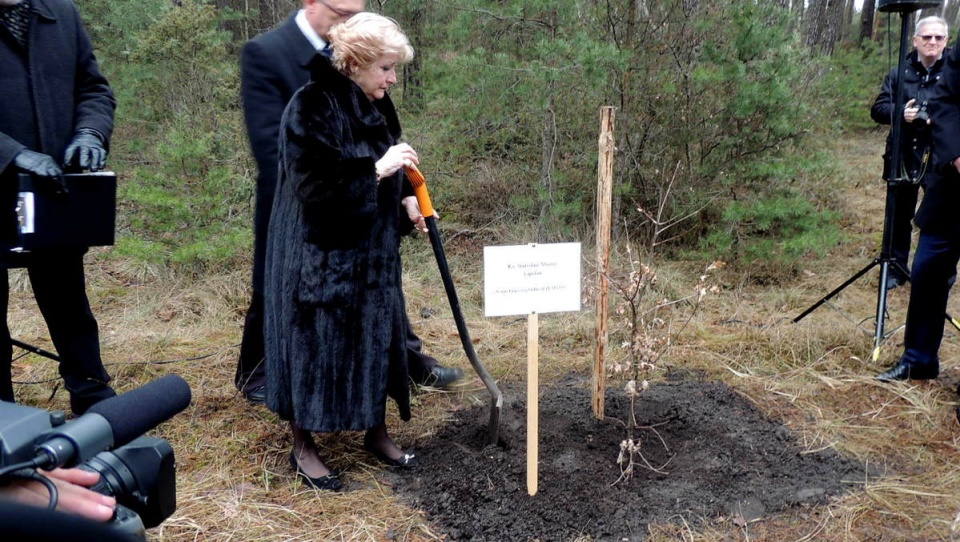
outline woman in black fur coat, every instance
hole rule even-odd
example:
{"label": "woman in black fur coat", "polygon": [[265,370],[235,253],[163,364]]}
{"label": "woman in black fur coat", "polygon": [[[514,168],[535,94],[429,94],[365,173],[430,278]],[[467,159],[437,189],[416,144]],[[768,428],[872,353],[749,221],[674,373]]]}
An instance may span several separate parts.
{"label": "woman in black fur coat", "polygon": [[269,229],[265,289],[266,311],[265,334],[268,383],[267,406],[290,424],[295,439],[289,462],[305,482],[319,489],[341,489],[340,477],[323,463],[310,433],[365,430],[364,446],[388,465],[404,468],[416,466],[417,458],[391,441],[385,426],[386,396],[396,400],[402,420],[411,418],[405,344],[406,328],[401,287],[400,236],[425,225],[409,183],[404,178],[403,167],[419,163],[415,149],[399,141],[401,131],[396,112],[386,91],[397,81],[395,65],[410,61],[414,52],[396,22],[373,13],[361,13],[331,29],[332,60],[318,54],[311,67],[311,81],[294,95],[284,114],[280,134],[280,174]]}

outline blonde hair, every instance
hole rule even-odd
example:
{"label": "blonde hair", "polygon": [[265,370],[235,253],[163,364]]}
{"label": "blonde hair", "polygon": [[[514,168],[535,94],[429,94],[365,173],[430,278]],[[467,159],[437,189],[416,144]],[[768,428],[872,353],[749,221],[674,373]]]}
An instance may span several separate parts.
{"label": "blonde hair", "polygon": [[333,65],[344,74],[350,76],[358,70],[373,65],[382,55],[395,55],[401,64],[411,61],[415,53],[407,38],[396,21],[378,14],[369,12],[362,12],[331,28],[329,33],[330,41],[333,51]]}

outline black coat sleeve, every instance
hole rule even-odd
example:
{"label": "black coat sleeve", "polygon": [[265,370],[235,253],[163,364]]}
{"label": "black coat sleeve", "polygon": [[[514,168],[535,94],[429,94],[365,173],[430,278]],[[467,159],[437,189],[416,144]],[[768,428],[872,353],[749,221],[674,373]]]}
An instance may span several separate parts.
{"label": "black coat sleeve", "polygon": [[[241,95],[247,131],[252,151],[262,178],[275,180],[278,161],[278,137],[281,119],[286,103],[283,80],[278,68],[280,60],[274,58],[264,46],[256,41],[250,41],[245,44],[241,52]],[[273,186],[266,187],[272,195]]]}
{"label": "black coat sleeve", "polygon": [[892,124],[894,104],[894,97],[896,81],[896,70],[894,69],[885,77],[879,94],[876,98],[870,112],[871,117],[876,123],[888,125]]}
{"label": "black coat sleeve", "polygon": [[342,130],[345,123],[341,111],[328,95],[321,93],[309,93],[309,86],[296,94],[284,114],[282,127],[286,144],[288,174],[297,198],[302,202],[308,241],[315,242],[336,238],[349,245],[351,239],[365,238],[374,222],[377,208],[377,178],[374,158],[368,156],[350,157]]}

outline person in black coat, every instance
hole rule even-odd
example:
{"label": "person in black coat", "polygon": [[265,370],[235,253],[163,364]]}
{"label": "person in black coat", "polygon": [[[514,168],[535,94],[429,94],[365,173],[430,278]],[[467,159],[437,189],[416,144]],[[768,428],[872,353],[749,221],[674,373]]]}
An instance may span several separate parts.
{"label": "person in black coat", "polygon": [[[904,338],[904,350],[896,365],[875,377],[882,381],[905,380],[932,380],[938,377],[940,370],[939,349],[942,341],[949,292],[956,278],[957,265],[960,260],[960,213],[956,212],[960,199],[960,69],[960,57],[955,46],[945,56],[940,82],[934,86],[928,104],[933,146],[932,165],[925,178],[924,195],[914,220],[920,232],[911,273],[911,287]],[[943,41],[948,33],[944,23],[942,30],[928,35],[936,35],[938,41]]]}
{"label": "person in black coat", "polygon": [[407,326],[401,281],[400,238],[415,226],[425,230],[424,218],[401,168],[419,163],[417,151],[401,141],[398,116],[386,91],[396,82],[396,65],[411,60],[414,51],[395,22],[375,13],[361,13],[331,29],[332,60],[318,54],[311,63],[311,81],[294,95],[284,112],[280,134],[279,178],[269,228],[265,275],[267,406],[290,423],[294,439],[289,461],[300,477],[315,488],[336,490],[343,486],[337,473],[325,466],[310,433],[365,430],[364,447],[389,466],[408,468],[415,466],[418,458],[395,444],[387,433],[385,419],[387,395],[396,401],[401,419],[410,419],[406,338]]}
{"label": "person in black coat", "polygon": [[[891,233],[892,239],[891,256],[897,265],[891,268],[885,288],[892,289],[902,285],[909,277],[908,259],[912,233],[912,223],[917,205],[919,188],[925,182],[924,177],[931,164],[931,131],[927,122],[929,118],[928,104],[936,84],[940,80],[947,34],[946,20],[932,15],[916,22],[913,41],[915,50],[908,54],[903,77],[903,111],[896,113],[903,116],[900,144],[901,172],[892,172],[893,132],[889,133],[883,158],[883,180],[900,180],[890,187],[892,212]],[[897,66],[885,77],[881,90],[871,109],[871,118],[879,124],[893,124],[895,93],[899,78]]]}
{"label": "person in black coat", "polygon": [[[60,373],[69,392],[72,410],[79,415],[97,401],[116,395],[107,383],[110,379],[101,362],[97,324],[86,296],[83,263],[84,248],[40,251],[24,255],[12,253],[10,248],[19,246],[16,209],[19,173],[29,173],[40,179],[49,191],[63,191],[62,168],[100,170],[104,165],[113,124],[115,99],[97,64],[90,39],[74,4],[67,0],[0,0],[0,211],[0,268],[27,267],[36,300],[60,359]],[[14,401],[11,379],[12,345],[6,315],[9,292],[6,275],[0,288],[5,323],[0,331],[0,400]]]}
{"label": "person in black coat", "polygon": [[[308,82],[310,77],[309,62],[319,51],[327,55],[327,33],[331,27],[364,9],[364,0],[304,0],[303,9],[293,14],[281,25],[246,42],[241,53],[241,92],[249,141],[258,167],[255,204],[254,237],[253,293],[246,316],[235,378],[236,387],[253,403],[264,401],[265,391],[263,332],[264,304],[263,281],[267,231],[277,179],[278,150],[277,143],[280,121],[284,108],[296,90]],[[443,387],[464,376],[461,370],[441,366],[436,359],[422,352],[422,342],[408,325],[408,342],[411,377],[416,383]]]}

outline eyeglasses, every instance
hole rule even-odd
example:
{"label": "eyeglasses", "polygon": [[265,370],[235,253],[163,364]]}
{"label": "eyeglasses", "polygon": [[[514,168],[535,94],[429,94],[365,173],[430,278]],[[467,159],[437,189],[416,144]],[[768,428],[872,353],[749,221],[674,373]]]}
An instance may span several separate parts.
{"label": "eyeglasses", "polygon": [[921,35],[917,36],[925,42],[935,41],[938,42],[945,41],[948,37],[944,35]]}
{"label": "eyeglasses", "polygon": [[358,11],[346,10],[334,7],[329,4],[327,0],[317,0],[318,2],[338,16],[344,18],[349,18],[359,13]]}

